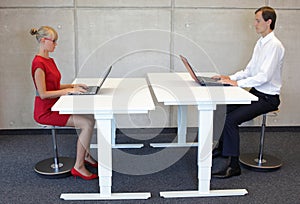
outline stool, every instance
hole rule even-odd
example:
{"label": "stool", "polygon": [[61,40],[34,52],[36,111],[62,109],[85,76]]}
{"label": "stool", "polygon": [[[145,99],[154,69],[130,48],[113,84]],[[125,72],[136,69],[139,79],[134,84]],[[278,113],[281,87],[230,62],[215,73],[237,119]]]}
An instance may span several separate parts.
{"label": "stool", "polygon": [[37,163],[34,168],[35,172],[39,174],[41,176],[47,178],[61,178],[66,177],[71,175],[71,170],[73,167],[75,163],[75,159],[74,158],[64,157],[58,157],[58,153],[57,142],[56,137],[55,126],[51,126],[40,124],[38,124],[44,128],[51,128],[53,145],[54,155],[54,157],[43,160]]}
{"label": "stool", "polygon": [[253,170],[264,171],[270,171],[275,170],[281,167],[282,165],[282,161],[277,158],[273,156],[269,155],[263,153],[264,148],[265,130],[266,124],[266,120],[267,116],[276,116],[278,115],[278,111],[279,110],[268,113],[262,115],[261,136],[260,135],[259,154],[255,153],[241,154],[240,156],[240,160],[241,164]]}

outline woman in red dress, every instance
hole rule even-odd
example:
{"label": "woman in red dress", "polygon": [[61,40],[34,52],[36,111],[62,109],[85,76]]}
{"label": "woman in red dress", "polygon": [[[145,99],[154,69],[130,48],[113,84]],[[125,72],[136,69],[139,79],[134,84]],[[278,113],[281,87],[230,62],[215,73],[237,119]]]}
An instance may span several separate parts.
{"label": "woman in red dress", "polygon": [[30,31],[31,35],[35,35],[39,45],[39,49],[37,54],[32,61],[32,76],[36,89],[36,94],[34,106],[34,118],[38,123],[50,125],[75,127],[81,129],[77,144],[77,155],[75,164],[71,171],[71,175],[80,177],[87,180],[98,178],[98,175],[92,173],[86,169],[85,164],[88,164],[94,167],[97,167],[97,163],[90,155],[88,150],[93,132],[95,121],[92,115],[74,115],[60,114],[55,111],[51,111],[51,108],[61,95],[62,96],[71,93],[85,92],[87,87],[85,84],[61,84],[61,75],[53,59],[49,55],[49,53],[53,52],[57,44],[58,34],[54,29],[48,26],[43,26],[38,29],[31,29]]}

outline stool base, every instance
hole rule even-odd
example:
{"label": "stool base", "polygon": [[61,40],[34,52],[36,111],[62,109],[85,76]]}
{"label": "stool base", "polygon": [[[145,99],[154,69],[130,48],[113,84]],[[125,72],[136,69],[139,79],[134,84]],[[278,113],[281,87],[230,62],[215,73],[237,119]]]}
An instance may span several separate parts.
{"label": "stool base", "polygon": [[74,158],[64,157],[59,157],[59,167],[57,168],[55,168],[54,163],[54,159],[52,158],[46,159],[41,161],[36,164],[34,169],[36,173],[45,178],[61,178],[66,177],[71,175],[71,170],[73,167],[75,163],[75,159]]}
{"label": "stool base", "polygon": [[258,154],[256,153],[247,153],[249,154],[244,154],[240,155],[240,163],[244,166],[251,169],[251,170],[264,171],[271,171],[276,170],[282,166],[282,161],[277,158],[273,156],[268,155],[264,155],[261,163],[258,162]]}

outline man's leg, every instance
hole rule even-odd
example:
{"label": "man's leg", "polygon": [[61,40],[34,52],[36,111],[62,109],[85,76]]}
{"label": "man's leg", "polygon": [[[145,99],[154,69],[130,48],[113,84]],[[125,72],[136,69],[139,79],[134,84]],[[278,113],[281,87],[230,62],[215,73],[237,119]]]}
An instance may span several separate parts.
{"label": "man's leg", "polygon": [[239,146],[240,144],[239,129],[239,125],[244,122],[248,121],[264,113],[274,110],[276,110],[280,102],[279,97],[277,96],[271,97],[271,99],[263,95],[259,95],[259,100],[248,105],[228,106],[228,109],[225,122],[224,128],[221,136],[219,142],[218,148],[222,149],[222,155],[230,157],[230,163],[228,167],[218,172],[213,175],[214,177],[223,178],[228,178],[232,176],[240,175],[241,171],[239,165],[239,156],[240,150]]}

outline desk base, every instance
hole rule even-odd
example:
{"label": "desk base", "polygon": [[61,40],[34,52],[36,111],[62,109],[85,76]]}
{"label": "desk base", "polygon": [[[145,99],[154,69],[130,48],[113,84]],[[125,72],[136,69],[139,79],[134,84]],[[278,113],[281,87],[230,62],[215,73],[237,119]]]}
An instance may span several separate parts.
{"label": "desk base", "polygon": [[141,144],[115,144],[111,146],[113,147],[111,148],[116,148],[120,149],[125,148],[141,148],[145,145]]}
{"label": "desk base", "polygon": [[[145,145],[143,144],[112,144],[112,148],[116,148],[120,149],[125,148],[141,148]],[[90,147],[92,149],[96,149],[98,148],[97,145],[98,144],[91,144]]]}
{"label": "desk base", "polygon": [[156,148],[172,147],[197,147],[198,145],[198,143],[151,143],[150,146]]}
{"label": "desk base", "polygon": [[230,190],[211,190],[207,193],[205,193],[197,191],[174,191],[164,192],[160,192],[160,196],[166,198],[175,198],[194,197],[210,197],[229,196],[240,196],[248,194],[247,190],[245,189],[234,189]]}
{"label": "desk base", "polygon": [[64,200],[112,200],[131,199],[147,199],[151,197],[151,193],[145,192],[147,193],[113,193],[110,195],[102,195],[99,193],[77,193],[79,194],[73,193],[61,194],[60,198]]}

